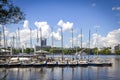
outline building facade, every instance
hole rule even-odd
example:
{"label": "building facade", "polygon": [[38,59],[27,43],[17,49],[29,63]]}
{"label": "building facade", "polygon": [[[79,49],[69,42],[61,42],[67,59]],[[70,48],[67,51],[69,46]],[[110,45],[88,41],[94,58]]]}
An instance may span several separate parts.
{"label": "building facade", "polygon": [[46,39],[42,39],[41,42],[41,47],[46,47],[47,45],[47,39],[45,38]]}
{"label": "building facade", "polygon": [[114,51],[119,50],[120,50],[120,44],[119,44],[113,48],[116,50]]}

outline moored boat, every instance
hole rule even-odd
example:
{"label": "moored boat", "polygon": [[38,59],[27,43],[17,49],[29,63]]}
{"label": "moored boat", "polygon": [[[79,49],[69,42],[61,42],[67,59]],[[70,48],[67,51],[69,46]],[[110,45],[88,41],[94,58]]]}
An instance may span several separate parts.
{"label": "moored boat", "polygon": [[81,60],[78,60],[78,66],[88,66],[88,61],[83,59],[79,59]]}
{"label": "moored boat", "polygon": [[71,66],[77,66],[78,65],[78,61],[76,60],[71,60],[73,61],[68,61],[68,65]]}
{"label": "moored boat", "polygon": [[67,66],[68,65],[67,61],[58,61],[57,64],[58,62],[58,66]]}

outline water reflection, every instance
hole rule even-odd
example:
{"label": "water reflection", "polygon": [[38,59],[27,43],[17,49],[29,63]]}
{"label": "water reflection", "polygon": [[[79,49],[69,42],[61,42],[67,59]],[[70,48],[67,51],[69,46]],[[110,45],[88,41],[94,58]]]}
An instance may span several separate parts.
{"label": "water reflection", "polygon": [[31,67],[27,68],[0,68],[0,79],[9,80],[120,80],[119,73],[120,75],[120,68],[119,70],[120,64],[120,57],[118,57],[112,56],[114,57],[110,57],[113,63],[112,67],[95,67],[91,66],[85,67],[43,67],[35,68]]}

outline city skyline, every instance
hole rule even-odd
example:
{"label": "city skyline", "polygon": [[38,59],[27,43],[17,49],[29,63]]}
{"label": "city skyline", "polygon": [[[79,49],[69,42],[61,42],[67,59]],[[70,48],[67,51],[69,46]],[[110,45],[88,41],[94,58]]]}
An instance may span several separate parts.
{"label": "city skyline", "polygon": [[[54,42],[54,46],[61,47],[61,26],[63,30],[63,35],[64,47],[71,47],[72,45],[72,35],[71,30],[73,27],[73,40],[74,46],[80,46],[81,28],[82,30],[82,35],[83,43],[83,47],[88,47],[89,34],[89,30],[91,30],[91,47],[95,47],[97,40],[98,42],[98,47],[110,47],[116,45],[120,43],[120,19],[119,21],[120,15],[120,1],[118,0],[105,0],[107,1],[101,0],[35,0],[37,1],[31,0],[14,0],[13,3],[21,8],[21,9],[26,15],[26,20],[17,24],[5,25],[5,29],[6,37],[8,41],[8,45],[10,45],[11,41],[11,37],[14,35],[15,37],[15,33],[18,33],[18,28],[20,28],[20,34],[21,42],[21,46],[27,44],[27,47],[31,46],[30,45],[30,29],[31,27],[32,35],[32,46],[37,45],[37,40],[36,42],[37,36],[37,32],[41,27],[42,31],[42,37],[47,39],[48,46],[52,44],[51,37],[52,33],[53,34]],[[3,45],[3,41],[2,39],[2,43]]]}

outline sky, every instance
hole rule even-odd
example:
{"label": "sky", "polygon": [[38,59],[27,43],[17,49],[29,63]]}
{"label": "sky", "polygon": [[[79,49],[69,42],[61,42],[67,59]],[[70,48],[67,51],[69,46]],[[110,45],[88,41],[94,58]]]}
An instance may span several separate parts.
{"label": "sky", "polygon": [[[90,38],[91,47],[97,47],[95,46],[102,47],[109,47],[114,46],[120,43],[120,0],[13,0],[13,3],[19,7],[21,8],[21,9],[25,14],[26,19],[17,24],[15,24],[5,25],[6,35],[7,40],[8,40],[7,44],[10,45],[12,42],[11,37],[18,33],[18,26],[20,29],[20,35],[21,41],[20,39],[21,45],[22,46],[29,47],[30,45],[30,29],[31,27],[32,35],[32,45],[41,45],[36,42],[37,34],[37,30],[42,30],[42,38],[46,38],[47,40],[47,45],[51,46],[50,45],[52,44],[51,37],[53,34],[53,38],[54,46],[59,47],[61,47],[61,27],[63,30],[63,43],[64,47],[72,47],[72,33],[71,29],[73,29],[73,45],[75,46],[79,46],[81,45],[80,40],[82,36],[82,43],[83,47],[88,47],[89,41],[89,30],[91,31]],[[16,36],[16,47],[18,39]],[[82,35],[81,32],[81,28],[82,30]]]}

